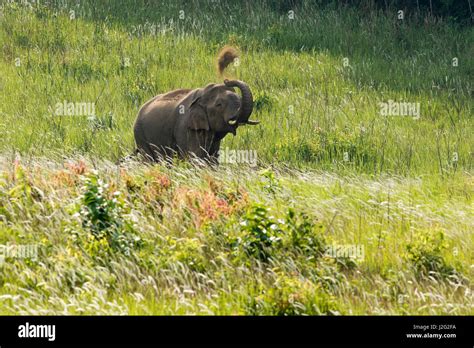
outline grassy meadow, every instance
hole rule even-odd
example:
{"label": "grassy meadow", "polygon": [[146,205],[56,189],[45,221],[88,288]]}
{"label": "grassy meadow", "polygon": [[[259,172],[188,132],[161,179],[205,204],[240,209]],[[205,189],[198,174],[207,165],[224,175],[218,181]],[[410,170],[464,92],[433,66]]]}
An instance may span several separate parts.
{"label": "grassy meadow", "polygon": [[[245,2],[217,1],[83,1],[0,2],[0,314],[234,314],[255,315],[474,314],[472,283],[474,276],[474,211],[472,85],[474,73],[474,30],[451,20],[405,10],[401,20],[397,9],[360,8],[304,2],[292,10],[286,1]],[[256,102],[252,118],[262,121],[259,126],[239,128],[235,137],[228,135],[220,148],[257,151],[258,166],[223,164],[216,168],[196,167],[188,163],[150,166],[133,160],[115,164],[134,150],[133,123],[140,106],[154,95],[178,88],[195,88],[224,79],[216,74],[215,59],[220,48],[227,44],[239,48],[241,60],[227,70],[226,77],[242,79],[250,85]],[[381,102],[419,103],[419,117],[381,114]],[[56,115],[57,103],[94,103],[94,117]],[[34,246],[35,256],[20,257],[21,246]],[[356,256],[337,251],[357,250]]]}

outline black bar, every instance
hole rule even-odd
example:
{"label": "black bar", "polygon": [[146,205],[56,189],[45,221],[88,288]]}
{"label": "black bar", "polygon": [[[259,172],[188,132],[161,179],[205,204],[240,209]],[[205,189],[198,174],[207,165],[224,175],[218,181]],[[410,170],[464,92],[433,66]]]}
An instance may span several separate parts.
{"label": "black bar", "polygon": [[[474,321],[472,316],[459,317],[447,316],[421,316],[415,317],[381,316],[295,317],[205,317],[177,316],[173,317],[155,316],[17,316],[2,316],[0,320],[0,344],[2,348],[18,345],[98,344],[128,344],[136,346],[142,344],[259,344],[283,344],[287,345],[324,343],[330,345],[345,344],[349,345],[360,344],[387,344],[392,345],[407,344],[421,346],[447,345],[451,347],[460,345],[472,347],[474,341],[473,328]],[[50,342],[47,338],[19,338],[19,327],[26,324],[35,325],[55,325],[55,340]],[[455,334],[456,337],[441,337],[408,338],[407,334],[431,335],[436,334]]]}

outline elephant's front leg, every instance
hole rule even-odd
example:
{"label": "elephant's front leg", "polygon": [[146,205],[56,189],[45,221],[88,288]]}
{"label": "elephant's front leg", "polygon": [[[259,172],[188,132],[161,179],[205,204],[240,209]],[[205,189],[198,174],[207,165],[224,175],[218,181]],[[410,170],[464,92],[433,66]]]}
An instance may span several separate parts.
{"label": "elephant's front leg", "polygon": [[188,132],[186,139],[187,140],[186,144],[182,144],[180,147],[181,150],[186,157],[196,157],[200,159],[210,160],[212,157],[216,157],[220,141],[218,141],[217,150],[216,147],[216,138],[214,133],[209,131],[201,130],[196,131],[192,130]]}
{"label": "elephant's front leg", "polygon": [[210,158],[209,159],[209,160],[212,165],[218,165],[219,163],[219,153],[221,140],[215,140],[211,146],[209,153]]}

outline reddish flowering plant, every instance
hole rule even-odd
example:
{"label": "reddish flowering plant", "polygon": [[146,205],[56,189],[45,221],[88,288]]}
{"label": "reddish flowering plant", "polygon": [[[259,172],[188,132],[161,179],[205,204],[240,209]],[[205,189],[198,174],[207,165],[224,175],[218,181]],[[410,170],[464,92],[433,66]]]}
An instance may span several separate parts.
{"label": "reddish flowering plant", "polygon": [[82,160],[77,161],[79,162],[73,162],[71,161],[66,163],[65,166],[71,173],[78,175],[84,175],[88,170],[86,163]]}
{"label": "reddish flowering plant", "polygon": [[[226,197],[220,197],[216,192],[210,191],[197,190],[184,187],[180,187],[176,192],[174,198],[174,202],[179,206],[185,206],[191,213],[193,221],[198,228],[209,222],[231,214],[242,205],[241,200],[246,200],[246,196],[244,195],[238,200],[230,199],[226,199]],[[234,197],[231,194],[230,197]]]}

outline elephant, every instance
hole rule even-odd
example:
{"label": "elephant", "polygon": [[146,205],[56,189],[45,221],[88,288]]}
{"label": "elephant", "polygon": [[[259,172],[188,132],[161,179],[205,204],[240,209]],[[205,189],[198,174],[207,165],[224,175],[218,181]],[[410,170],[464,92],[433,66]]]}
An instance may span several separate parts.
{"label": "elephant", "polygon": [[[259,121],[249,120],[253,107],[253,99],[251,91],[247,84],[239,80],[226,80],[221,84],[212,83],[202,88],[192,89],[179,89],[163,94],[158,95],[146,102],[140,109],[134,125],[134,136],[138,152],[150,161],[155,162],[167,160],[176,156],[180,158],[197,158],[213,163],[217,163],[219,150],[222,139],[230,132],[235,136],[238,126],[259,124]],[[237,95],[234,87],[240,89],[242,96]]]}

